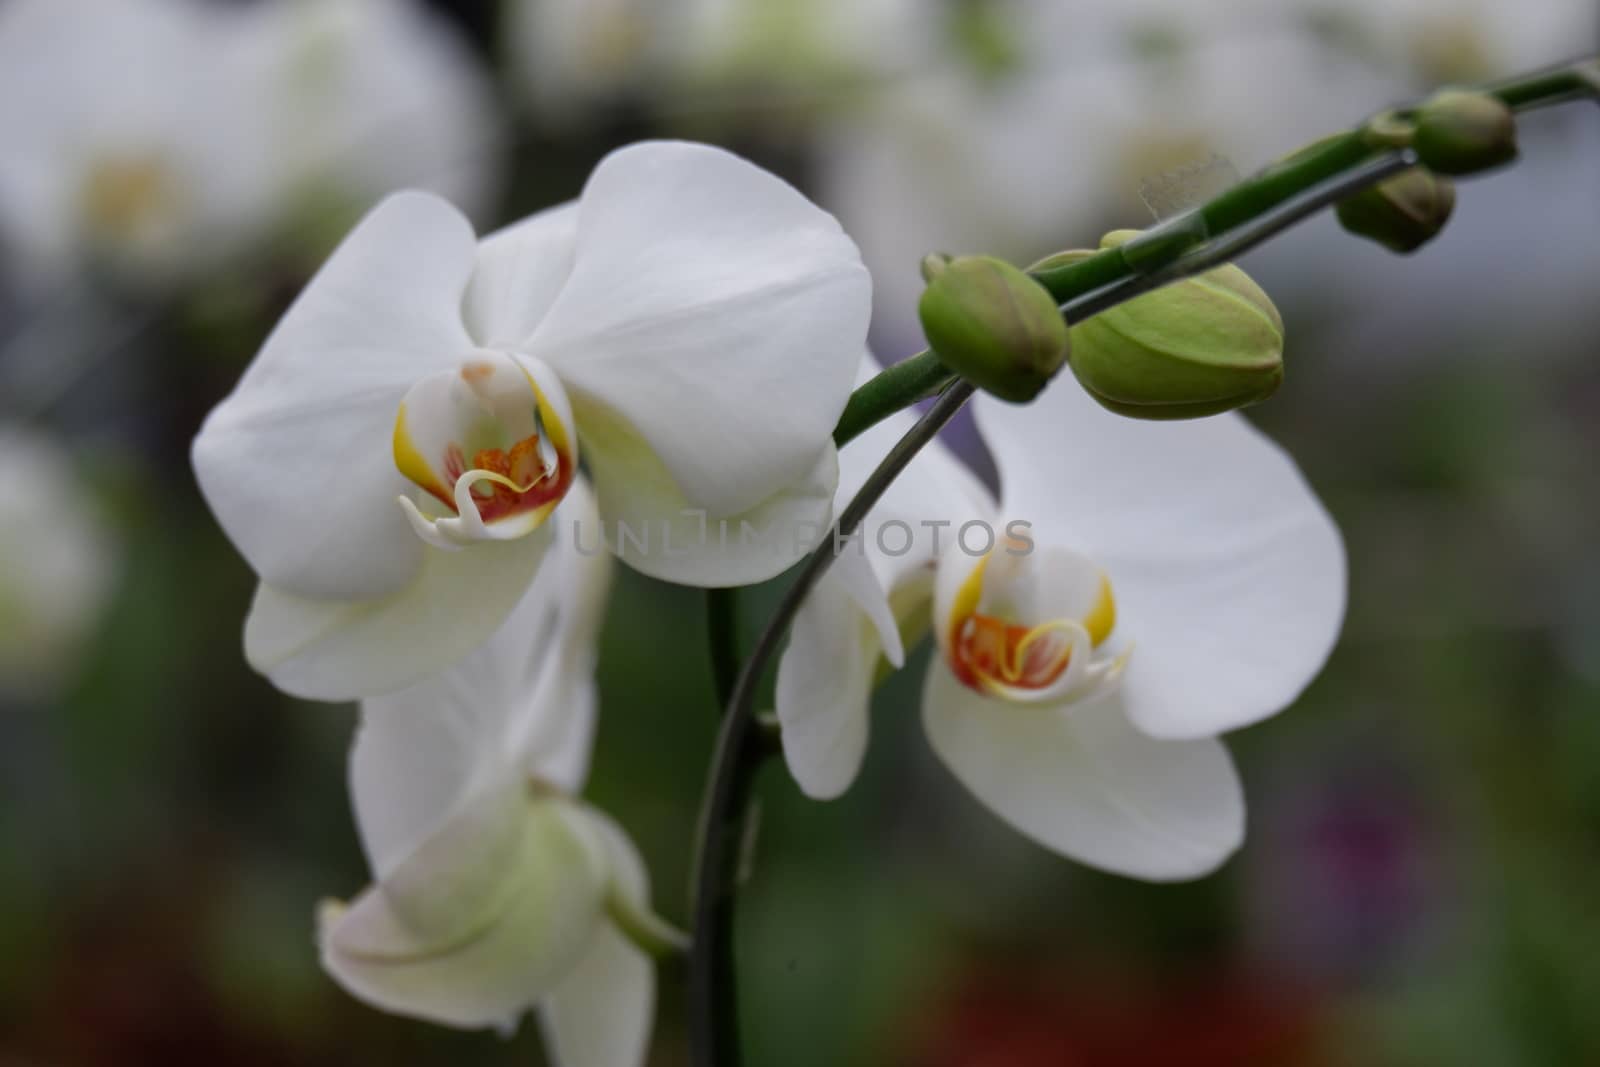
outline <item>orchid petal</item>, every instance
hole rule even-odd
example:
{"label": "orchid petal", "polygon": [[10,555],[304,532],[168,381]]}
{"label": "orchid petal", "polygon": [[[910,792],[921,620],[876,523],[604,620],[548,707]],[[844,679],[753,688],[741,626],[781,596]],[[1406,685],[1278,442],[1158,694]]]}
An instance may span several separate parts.
{"label": "orchid petal", "polygon": [[832,799],[845,792],[858,774],[867,746],[871,697],[881,659],[900,667],[905,657],[891,604],[862,553],[846,548],[814,588],[793,622],[790,639],[778,665],[775,700],[785,758],[792,775],[805,793],[816,799]]}
{"label": "orchid petal", "polygon": [[[549,363],[567,384],[585,438],[592,418],[631,425],[690,504],[716,518],[742,514],[810,480],[848,395],[869,316],[870,282],[854,247],[834,219],[770,173],[717,148],[677,142],[648,142],[615,151],[597,166],[580,200],[576,257],[571,276],[524,349]],[[596,471],[603,503],[634,491],[627,483],[609,486]]]}
{"label": "orchid petal", "polygon": [[470,225],[451,205],[425,194],[406,193],[384,200],[352,231],[287,313],[232,393],[208,417],[193,445],[193,462],[202,491],[225,531],[264,582],[287,593],[309,598],[356,599],[392,595],[412,581],[423,558],[422,548],[395,511],[393,499],[406,485],[395,468],[389,443],[396,407],[415,378],[450,365],[473,347],[460,322],[460,304],[471,270],[475,241]]}
{"label": "orchid petal", "polygon": [[1290,704],[1321,668],[1337,637],[1345,606],[1345,555],[1337,528],[1288,456],[1236,414],[1179,422],[1153,422],[1123,418],[1103,410],[1070,381],[1062,381],[1029,406],[1017,407],[979,396],[977,420],[1000,470],[1007,511],[1034,522],[1039,533],[1083,552],[1104,568],[1116,593],[1120,633],[1136,646],[1121,684],[1129,715],[1140,728],[1156,737],[1204,737],[1260,720]]}
{"label": "orchid petal", "polygon": [[960,781],[984,804],[1022,833],[1052,851],[1105,870],[1154,881],[1194,878],[1211,872],[1240,845],[1244,827],[1243,792],[1225,748],[1214,740],[1156,740],[1133,728],[1115,695],[1093,703],[1064,706],[1018,705],[986,697],[961,684],[941,661],[931,666],[923,694],[924,723],[932,747]]}
{"label": "orchid petal", "polygon": [[[583,956],[541,1003],[540,1014],[550,1061],[563,1067],[637,1067],[644,1062],[654,1013],[655,977],[653,961],[610,923],[599,924]],[[649,889],[645,867],[634,845],[612,821],[593,809],[585,808],[585,821],[608,855],[615,888],[647,908]]]}
{"label": "orchid petal", "polygon": [[593,934],[584,955],[544,999],[539,1009],[550,1062],[566,1067],[634,1067],[644,1063],[653,1022],[656,982],[653,962],[612,926],[602,924]]}
{"label": "orchid petal", "polygon": [[[283,691],[302,698],[333,701],[353,699],[398,690],[452,664],[493,634],[517,603],[538,570],[551,538],[547,527],[516,541],[486,542],[456,553],[425,547],[420,568],[409,585],[382,599],[343,601],[309,599],[263,582],[258,588],[245,625],[245,651],[248,662]],[[391,500],[384,510],[395,511]]]}
{"label": "orchid petal", "polygon": [[690,501],[646,441],[628,424],[592,409],[578,414],[584,454],[593,477],[604,522],[605,542],[620,559],[640,572],[671,582],[706,587],[733,587],[757,583],[782,572],[806,554],[827,535],[837,458],[831,445],[826,445],[806,478],[777,492],[748,511],[715,517]]}
{"label": "orchid petal", "polygon": [[578,215],[576,201],[543,211],[483,238],[476,251],[476,265],[464,300],[463,319],[476,341],[484,348],[511,350],[522,348],[552,305],[571,272],[575,255]]}

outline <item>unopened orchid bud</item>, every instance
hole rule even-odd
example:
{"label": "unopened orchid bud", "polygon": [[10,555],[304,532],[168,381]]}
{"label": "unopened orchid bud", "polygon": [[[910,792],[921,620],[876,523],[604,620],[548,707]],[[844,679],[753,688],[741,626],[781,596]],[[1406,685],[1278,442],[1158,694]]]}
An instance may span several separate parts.
{"label": "unopened orchid bud", "polygon": [[1397,253],[1410,253],[1440,234],[1456,203],[1453,182],[1417,166],[1350,196],[1338,204],[1336,211],[1340,223],[1349,232],[1375,241]]}
{"label": "unopened orchid bud", "polygon": [[928,341],[942,362],[973,384],[1005,400],[1022,403],[1033,399],[1067,359],[1069,340],[1068,329],[1052,296],[1039,284],[1013,265],[990,257],[966,256],[940,263],[923,262],[930,281],[919,303],[919,314]]}
{"label": "unopened orchid bud", "polygon": [[954,257],[944,253],[929,253],[923,257],[920,263],[920,273],[925,283],[931,282],[948,267]]}
{"label": "unopened orchid bud", "polygon": [[[1071,366],[1080,383],[1103,407],[1128,416],[1153,419],[1182,419],[1215,414],[1264,400],[1282,383],[1283,321],[1268,296],[1238,267],[1226,264],[1135,298],[1071,326]],[[1116,247],[1138,233],[1121,229],[1103,237],[1102,248]],[[1084,251],[1059,254],[1048,261],[1055,264],[1093,254]]]}
{"label": "unopened orchid bud", "polygon": [[1415,114],[1415,132],[1411,146],[1422,163],[1435,172],[1448,175],[1472,174],[1510,162],[1517,156],[1515,120],[1511,109],[1503,102],[1489,94],[1459,90],[1443,90],[1424,102]]}

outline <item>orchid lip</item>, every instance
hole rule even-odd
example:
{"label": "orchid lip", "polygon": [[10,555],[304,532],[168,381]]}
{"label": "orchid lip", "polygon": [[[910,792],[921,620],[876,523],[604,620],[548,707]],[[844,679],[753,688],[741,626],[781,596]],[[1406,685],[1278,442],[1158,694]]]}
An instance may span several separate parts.
{"label": "orchid lip", "polygon": [[974,688],[987,689],[994,683],[1031,690],[1042,689],[1056,681],[1066,669],[1073,655],[1072,620],[1053,620],[1030,627],[987,615],[975,613],[966,619],[957,633],[955,666],[964,683]]}
{"label": "orchid lip", "polygon": [[[1036,621],[1018,620],[1019,605],[1029,600],[1017,587],[1033,585],[1028,572],[1003,564],[1000,573],[990,572],[992,553],[980,559],[958,588],[948,615],[944,656],[959,682],[978,692],[1021,704],[1082,699],[1117,682],[1130,652],[1111,657],[1097,655],[1115,627],[1116,607],[1109,579],[1096,568],[1084,575],[1093,593],[1077,606],[1082,610]],[[1073,557],[1081,566],[1092,567],[1087,560]]]}
{"label": "orchid lip", "polygon": [[540,527],[571,486],[578,466],[569,406],[559,381],[538,360],[498,353],[483,353],[453,370],[425,378],[409,391],[397,414],[392,440],[397,469],[427,496],[420,501],[400,496],[399,503],[418,536],[432,546],[453,550],[484,540],[507,540],[523,536]]}

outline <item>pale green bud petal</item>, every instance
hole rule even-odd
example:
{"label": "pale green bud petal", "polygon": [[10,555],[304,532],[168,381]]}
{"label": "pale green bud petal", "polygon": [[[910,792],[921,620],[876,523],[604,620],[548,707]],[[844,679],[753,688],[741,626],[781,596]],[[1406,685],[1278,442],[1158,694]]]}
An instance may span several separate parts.
{"label": "pale green bud petal", "polygon": [[1415,136],[1415,123],[1410,119],[1392,110],[1382,112],[1369,119],[1365,125],[1364,136],[1367,143],[1373,147],[1386,148],[1408,148]]}
{"label": "pale green bud petal", "polygon": [[1510,162],[1517,154],[1515,122],[1511,108],[1489,94],[1459,90],[1442,90],[1424,103],[1415,116],[1416,129],[1411,146],[1423,164],[1440,174],[1453,175],[1471,174]]}
{"label": "pale green bud petal", "polygon": [[1398,253],[1411,253],[1440,233],[1451,214],[1455,203],[1454,185],[1448,178],[1440,177],[1421,167],[1415,167],[1339,202],[1336,212],[1341,225],[1351,233],[1371,239]]}
{"label": "pale green bud petal", "polygon": [[[1133,417],[1164,419],[1201,417],[1248,405],[1270,396],[1282,381],[1283,321],[1267,294],[1236,266],[1226,265],[1163,287],[1108,310],[1071,327],[1071,367],[1082,386],[1106,408]],[[1117,247],[1138,232],[1124,229],[1102,239],[1102,247]]]}
{"label": "pale green bud petal", "polygon": [[949,266],[953,259],[950,255],[942,253],[929,253],[920,261],[920,272],[924,282],[931,282]]}
{"label": "pale green bud petal", "polygon": [[1068,355],[1069,333],[1055,301],[1044,288],[1017,268],[993,257],[958,257],[941,265],[930,257],[923,267],[932,276],[919,304],[919,313],[926,336],[936,355],[952,370],[984,390],[1011,402],[1031,401],[1060,368]]}

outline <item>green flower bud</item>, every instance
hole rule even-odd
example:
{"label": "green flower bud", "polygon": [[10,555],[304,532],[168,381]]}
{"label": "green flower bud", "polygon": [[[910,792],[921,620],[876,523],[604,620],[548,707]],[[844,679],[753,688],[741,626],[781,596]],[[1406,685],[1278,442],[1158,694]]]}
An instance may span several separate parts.
{"label": "green flower bud", "polygon": [[[1071,366],[1080,383],[1103,407],[1128,416],[1152,419],[1181,419],[1216,414],[1263,400],[1274,392],[1282,380],[1283,321],[1270,299],[1242,270],[1232,265],[1225,265],[1132,299],[1071,327]],[[1116,247],[1138,233],[1124,229],[1104,236],[1101,248]],[[1086,250],[1053,255],[1046,263],[1059,265],[1092,255]]]}
{"label": "green flower bud", "polygon": [[966,256],[940,263],[930,256],[923,264],[930,281],[919,302],[919,316],[931,348],[949,368],[977,386],[1007,401],[1030,401],[1058,371],[1067,358],[1069,339],[1067,327],[1052,296],[1039,284],[1012,265],[990,257]]}
{"label": "green flower bud", "polygon": [[1517,155],[1515,121],[1511,109],[1497,98],[1483,93],[1458,90],[1443,90],[1424,102],[1414,117],[1416,127],[1411,146],[1421,162],[1435,172],[1448,175],[1470,174],[1511,162]]}
{"label": "green flower bud", "polygon": [[1455,192],[1452,181],[1417,166],[1340,201],[1335,212],[1341,224],[1350,233],[1371,239],[1398,253],[1411,253],[1440,233],[1454,208]]}

